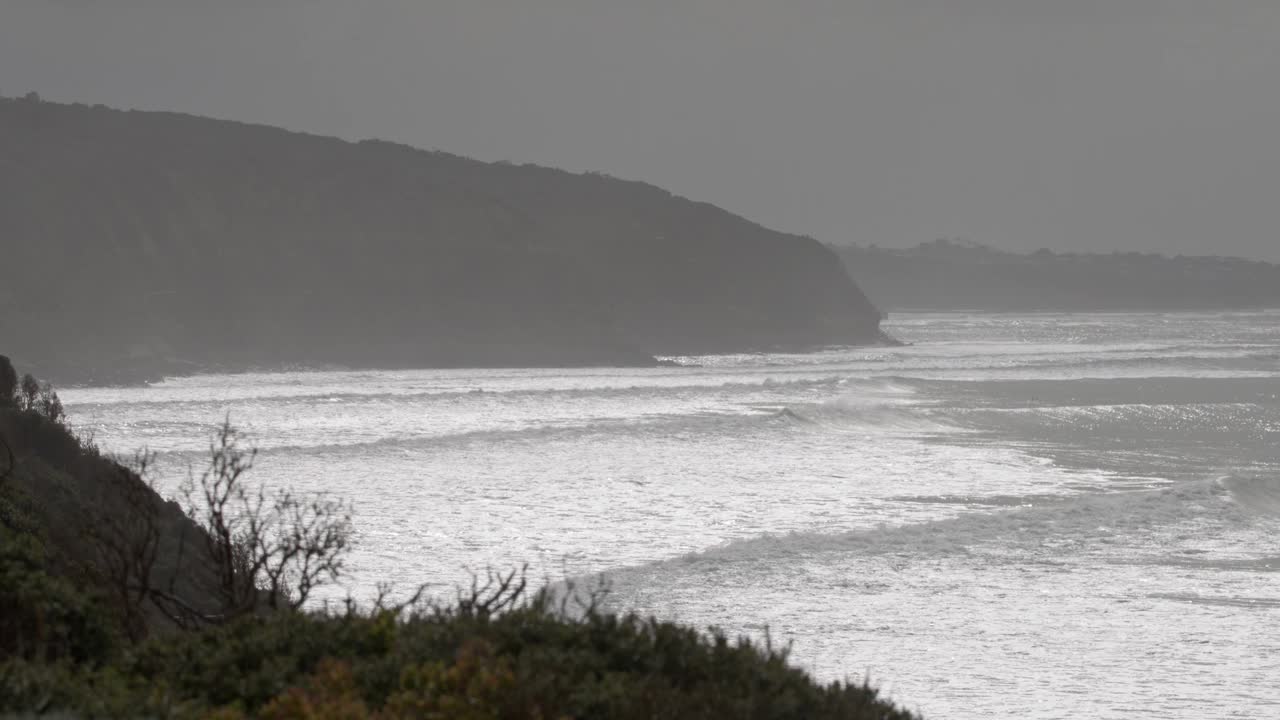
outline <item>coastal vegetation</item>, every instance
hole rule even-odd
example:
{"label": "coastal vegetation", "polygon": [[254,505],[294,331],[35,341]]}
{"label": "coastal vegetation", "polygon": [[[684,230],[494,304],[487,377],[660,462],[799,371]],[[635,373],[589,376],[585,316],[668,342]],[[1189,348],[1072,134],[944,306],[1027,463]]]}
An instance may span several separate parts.
{"label": "coastal vegetation", "polygon": [[347,504],[324,496],[306,497],[251,481],[255,451],[228,421],[213,435],[207,471],[193,474],[178,502],[162,499],[146,480],[154,458],[144,452],[122,463],[68,429],[54,389],[38,382],[34,402],[8,359],[0,355],[0,713],[86,717],[329,718],[832,718],[905,720],[911,717],[859,682],[819,683],[787,662],[787,649],[631,614],[611,614],[600,609],[601,588],[533,589],[522,570],[486,573],[447,602],[425,599],[421,590],[395,603],[386,587],[368,602],[317,603],[315,592],[342,576],[353,533]]}

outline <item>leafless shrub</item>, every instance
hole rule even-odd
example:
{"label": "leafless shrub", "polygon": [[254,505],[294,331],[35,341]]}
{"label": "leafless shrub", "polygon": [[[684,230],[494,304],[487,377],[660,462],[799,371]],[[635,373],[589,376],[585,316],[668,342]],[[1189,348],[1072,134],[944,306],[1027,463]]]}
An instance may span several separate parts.
{"label": "leafless shrub", "polygon": [[[483,575],[473,572],[470,585],[456,587],[454,603],[450,604],[431,599],[422,603],[413,602],[397,606],[397,612],[411,605],[413,617],[432,616],[439,620],[466,618],[484,622],[510,612],[529,610],[553,616],[567,622],[582,622],[598,616],[603,612],[604,602],[611,589],[603,575],[585,583],[570,579],[557,583],[546,580],[538,590],[531,590],[528,575],[528,564],[505,572],[487,568]],[[427,586],[421,586],[416,596],[421,596]]]}
{"label": "leafless shrub", "polygon": [[318,494],[306,498],[287,489],[268,496],[264,484],[249,485],[243,477],[252,468],[257,456],[257,447],[245,447],[243,434],[227,421],[220,426],[210,449],[210,465],[199,478],[191,477],[182,489],[188,513],[204,532],[204,551],[217,576],[216,594],[229,616],[253,613],[261,607],[298,609],[305,605],[316,588],[336,580],[343,572],[352,534],[350,506],[344,501]]}
{"label": "leafless shrub", "polygon": [[[396,589],[391,583],[379,582],[376,586],[376,594],[370,604],[362,603],[349,593],[341,603],[343,614],[346,618],[365,617],[387,615],[398,618],[418,612],[425,606],[430,606],[425,597],[430,583],[419,584],[407,598],[396,602],[391,601]],[[332,610],[327,600],[323,606],[326,615]]]}
{"label": "leafless shrub", "polygon": [[[198,476],[192,474],[180,489],[187,517],[185,521],[165,523],[161,515],[162,505],[146,478],[155,456],[142,453],[129,466],[117,463],[120,472],[105,479],[103,492],[113,499],[89,523],[89,535],[97,552],[98,563],[121,606],[131,635],[145,632],[144,605],[147,601],[178,627],[188,629],[222,623],[264,610],[303,608],[317,587],[336,580],[343,570],[352,534],[349,505],[323,495],[303,496],[287,490],[269,494],[262,483],[248,484],[244,475],[252,469],[258,452],[228,420],[220,426],[210,447],[210,466]],[[165,543],[172,547],[165,556],[173,561],[164,578],[155,571]]]}
{"label": "leafless shrub", "polygon": [[456,597],[456,610],[459,615],[481,618],[487,618],[517,606],[525,597],[528,586],[527,573],[527,564],[506,573],[496,571],[491,568],[486,570],[483,584],[478,575],[473,574],[469,588],[459,588]]}
{"label": "leafless shrub", "polygon": [[90,519],[85,530],[95,555],[96,566],[107,590],[114,598],[120,609],[125,630],[134,641],[141,639],[146,630],[145,608],[147,601],[155,601],[167,590],[172,590],[172,577],[169,588],[153,587],[153,573],[158,556],[161,537],[158,501],[149,478],[154,461],[154,454],[141,452],[129,463],[117,463],[105,474],[99,487],[100,496],[93,499]]}
{"label": "leafless shrub", "polygon": [[599,575],[591,582],[581,585],[576,581],[571,579],[563,581],[561,590],[553,592],[549,586],[539,592],[540,602],[544,602],[548,606],[555,605],[558,617],[564,620],[589,618],[601,613],[605,602],[612,589],[611,585],[604,575]]}

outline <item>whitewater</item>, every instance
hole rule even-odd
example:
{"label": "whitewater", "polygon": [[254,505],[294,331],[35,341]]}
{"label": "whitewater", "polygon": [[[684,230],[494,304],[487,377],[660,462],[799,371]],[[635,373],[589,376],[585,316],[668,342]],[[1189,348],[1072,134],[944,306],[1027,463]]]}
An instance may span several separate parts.
{"label": "whitewater", "polygon": [[894,314],[885,326],[905,347],[835,348],[813,353],[680,357],[664,368],[270,372],[186,377],[137,388],[70,388],[62,392],[71,425],[106,449],[128,455],[142,446],[158,453],[158,485],[169,493],[206,456],[212,428],[226,417],[250,431],[262,450],[255,473],[270,485],[331,493],[353,501],[358,541],[346,590],[363,597],[384,581],[406,588],[425,582],[443,598],[476,571],[527,564],[536,579],[606,577],[609,606],[792,644],[792,661],[823,679],[869,679],[902,705],[933,718],[1280,718],[1280,311],[1191,314]]}

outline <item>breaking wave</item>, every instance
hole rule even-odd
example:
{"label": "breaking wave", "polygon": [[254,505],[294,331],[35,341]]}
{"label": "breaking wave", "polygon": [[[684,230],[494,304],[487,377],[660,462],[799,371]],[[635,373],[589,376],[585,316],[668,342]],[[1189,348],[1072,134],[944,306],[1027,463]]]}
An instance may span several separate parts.
{"label": "breaking wave", "polygon": [[1227,477],[1221,481],[1227,490],[1232,500],[1240,507],[1248,512],[1271,517],[1280,517],[1280,478],[1276,477]]}
{"label": "breaking wave", "polygon": [[327,403],[429,402],[500,398],[504,400],[531,399],[553,401],[559,398],[601,397],[606,399],[632,397],[664,397],[672,394],[737,392],[741,391],[818,389],[854,383],[858,381],[841,375],[812,378],[778,379],[771,376],[755,382],[728,381],[723,382],[629,385],[603,385],[587,387],[519,388],[485,387],[407,389],[377,392],[353,392],[335,389],[330,391],[287,392],[278,387],[220,392],[201,398],[180,395],[172,398],[96,401],[74,403],[76,410],[85,412],[125,404],[134,411],[183,405],[184,411],[199,412],[203,405],[215,409],[233,402],[253,402],[311,406]]}
{"label": "breaking wave", "polygon": [[1044,558],[1061,554],[1103,551],[1116,544],[1132,547],[1131,539],[1148,540],[1177,525],[1180,529],[1172,535],[1183,536],[1193,528],[1248,527],[1257,512],[1275,513],[1280,509],[1280,481],[1229,476],[1174,485],[1163,489],[1058,497],[1035,497],[1030,506],[991,512],[975,512],[937,521],[858,530],[841,533],[792,533],[735,540],[701,551],[647,565],[617,570],[607,575],[620,577],[672,570],[688,570],[725,564],[796,561],[833,553],[867,556],[904,555],[933,557],[986,555]]}

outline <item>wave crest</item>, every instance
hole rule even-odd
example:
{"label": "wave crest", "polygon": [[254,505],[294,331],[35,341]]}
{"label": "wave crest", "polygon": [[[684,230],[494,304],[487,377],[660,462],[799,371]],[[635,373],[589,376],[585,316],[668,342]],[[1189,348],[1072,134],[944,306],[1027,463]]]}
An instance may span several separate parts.
{"label": "wave crest", "polygon": [[1280,517],[1280,477],[1250,477],[1228,476],[1218,480],[1228,492],[1232,500],[1240,507],[1252,513],[1272,517]]}
{"label": "wave crest", "polygon": [[[1235,507],[1232,483],[1220,479],[1183,483],[1156,490],[1130,491],[1048,499],[1036,498],[1035,505],[994,512],[976,512],[941,520],[837,533],[796,533],[760,536],[732,541],[708,549],[648,565],[622,569],[613,573],[623,577],[667,569],[688,569],[733,563],[790,561],[831,553],[845,553],[865,556],[908,555],[935,557],[982,554],[1040,559],[1120,546],[1147,546],[1166,527],[1186,522],[1230,525],[1250,522]],[[1268,484],[1264,497],[1280,499],[1270,493],[1277,488]]]}

